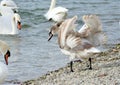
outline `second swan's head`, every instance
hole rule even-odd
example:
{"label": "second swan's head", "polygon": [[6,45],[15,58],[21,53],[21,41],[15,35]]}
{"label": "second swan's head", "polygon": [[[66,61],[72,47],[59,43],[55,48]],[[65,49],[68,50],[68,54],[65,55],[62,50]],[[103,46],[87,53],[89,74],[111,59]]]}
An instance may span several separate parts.
{"label": "second swan's head", "polygon": [[63,22],[58,22],[60,23],[57,23],[50,28],[48,41],[50,41],[54,34],[55,35],[59,30],[59,28],[62,23]]}
{"label": "second swan's head", "polygon": [[21,18],[19,14],[15,13],[13,17],[13,19],[17,25],[17,27],[20,31],[21,30],[21,26],[22,28],[21,23]]}

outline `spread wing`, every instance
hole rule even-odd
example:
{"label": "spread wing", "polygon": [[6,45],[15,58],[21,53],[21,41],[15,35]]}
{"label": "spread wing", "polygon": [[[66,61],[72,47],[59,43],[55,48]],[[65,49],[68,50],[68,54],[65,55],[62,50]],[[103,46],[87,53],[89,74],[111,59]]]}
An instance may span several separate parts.
{"label": "spread wing", "polygon": [[59,31],[58,38],[58,42],[60,46],[60,47],[64,47],[65,45],[66,39],[70,32],[75,32],[72,30],[76,28],[74,27],[77,25],[73,24],[76,22],[77,18],[77,16],[74,16],[74,17],[66,20],[61,24],[59,28],[60,30]]}
{"label": "spread wing", "polygon": [[[79,31],[80,34],[84,36],[83,37],[87,39],[91,42],[96,45],[100,45],[101,44],[106,43],[107,39],[106,35],[105,34],[104,32],[103,34],[102,27],[99,17],[98,19],[98,16],[94,15],[84,15],[83,18],[84,23],[85,23]],[[98,41],[97,43],[95,42]]]}

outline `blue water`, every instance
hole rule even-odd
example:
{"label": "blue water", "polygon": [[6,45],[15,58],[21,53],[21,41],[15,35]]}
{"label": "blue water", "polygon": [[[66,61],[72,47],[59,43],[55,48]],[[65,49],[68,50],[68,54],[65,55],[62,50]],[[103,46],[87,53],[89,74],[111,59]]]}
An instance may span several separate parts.
{"label": "blue water", "polygon": [[[14,0],[19,7],[19,14],[21,15],[22,21],[22,26],[23,24],[22,30],[21,30],[19,35],[0,35],[0,39],[5,41],[10,45],[11,49],[12,56],[9,59],[9,63],[8,67],[9,71],[9,75],[4,84],[13,85],[14,85],[12,81],[20,81],[20,82],[31,79],[36,78],[44,74],[49,71],[65,66],[69,61],[68,57],[67,57],[63,54],[61,52],[57,44],[57,39],[56,35],[50,42],[47,41],[48,37],[48,31],[51,26],[54,22],[48,22],[43,16],[48,10],[50,3],[51,0]],[[75,15],[79,16],[78,23],[78,29],[81,28],[82,24],[83,24],[82,20],[82,16],[86,14],[97,14],[100,18],[102,22],[103,26],[103,29],[106,33],[108,37],[108,45],[112,45],[118,43],[120,43],[120,5],[120,0],[57,0],[57,6],[61,6],[65,7],[69,9],[68,15],[68,19],[69,18]],[[3,58],[0,58],[0,62],[1,61],[5,62]]]}

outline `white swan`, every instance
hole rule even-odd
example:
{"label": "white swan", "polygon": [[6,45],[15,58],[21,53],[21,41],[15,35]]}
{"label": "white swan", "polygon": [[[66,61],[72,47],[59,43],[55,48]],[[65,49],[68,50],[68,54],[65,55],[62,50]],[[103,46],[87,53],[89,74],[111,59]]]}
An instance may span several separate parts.
{"label": "white swan", "polygon": [[10,49],[8,45],[3,41],[0,40],[0,54],[1,52],[4,57],[6,64],[7,65],[3,64],[4,63],[0,62],[0,84],[4,81],[7,76],[8,72],[7,66],[5,66],[8,65],[8,59],[10,56]]}
{"label": "white swan", "polygon": [[[21,28],[21,19],[19,14],[15,13],[10,13],[12,12],[11,8],[5,7],[4,6],[4,11],[5,9],[7,13],[8,10],[11,11],[8,15],[4,15],[0,16],[0,34],[18,34],[18,30],[22,29]],[[18,28],[18,29],[17,30],[17,28]]]}
{"label": "white swan", "polygon": [[52,21],[58,22],[62,21],[66,18],[68,10],[69,9],[67,9],[63,7],[55,7],[56,3],[56,0],[52,0],[51,3],[50,7],[48,11],[44,16],[49,20],[54,20]]}
{"label": "white swan", "polygon": [[7,12],[3,10],[5,9],[2,10],[2,8],[7,7],[12,8],[10,9],[14,11],[12,12],[18,12],[18,8],[15,2],[11,0],[2,0],[0,3],[0,12],[2,15],[6,15],[8,13],[6,12],[10,13],[9,10]]}
{"label": "white swan", "polygon": [[[101,37],[99,35],[103,35],[101,34],[97,35],[96,33],[99,32],[98,30],[97,32],[99,25],[96,26],[97,20],[98,18],[95,20],[94,21],[92,17],[91,19],[91,16],[95,18],[97,16],[93,15],[88,16],[87,14],[88,18],[86,18],[87,22],[85,20],[85,24],[90,25],[91,25],[91,29],[89,26],[89,30],[87,30],[89,32],[86,32],[86,30],[85,31],[86,33],[82,32],[80,33],[77,31],[75,31],[76,25],[75,23],[77,19],[77,16],[75,16],[72,18],[66,20],[61,23],[57,23],[56,25],[52,27],[49,33],[49,37],[48,42],[57,31],[58,33],[58,41],[59,47],[60,47],[62,52],[66,55],[70,56],[70,62],[71,60],[70,65],[72,73],[73,71],[72,67],[73,61],[80,59],[80,61],[85,61],[83,60],[88,59],[90,63],[89,65],[89,69],[92,69],[91,60],[91,56],[97,53],[98,53],[102,52],[95,47],[96,45],[94,47],[94,42],[96,42],[95,40],[91,42],[91,40],[89,40],[92,38],[97,40],[98,37],[101,41]],[[94,34],[89,35],[89,33],[93,32],[92,33]],[[90,18],[91,20],[89,23]],[[90,36],[90,39],[88,37]],[[96,20],[96,23],[93,22],[95,22]],[[101,32],[101,29],[100,31]],[[94,37],[95,36],[97,37]]]}

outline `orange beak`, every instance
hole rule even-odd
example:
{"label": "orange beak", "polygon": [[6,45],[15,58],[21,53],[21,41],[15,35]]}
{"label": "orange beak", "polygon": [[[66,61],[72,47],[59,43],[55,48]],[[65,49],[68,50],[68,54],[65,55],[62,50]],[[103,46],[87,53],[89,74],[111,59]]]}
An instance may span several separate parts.
{"label": "orange beak", "polygon": [[5,59],[6,65],[8,65],[8,57],[7,53],[4,57]]}
{"label": "orange beak", "polygon": [[17,26],[17,27],[20,31],[22,27],[21,25],[21,22],[18,21]]}

